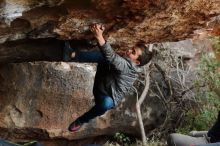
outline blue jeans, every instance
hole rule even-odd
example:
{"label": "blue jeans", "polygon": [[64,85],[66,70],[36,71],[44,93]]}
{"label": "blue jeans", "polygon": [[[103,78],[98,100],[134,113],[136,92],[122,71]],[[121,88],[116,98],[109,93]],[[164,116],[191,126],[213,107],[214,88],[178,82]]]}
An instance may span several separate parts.
{"label": "blue jeans", "polygon": [[92,107],[89,111],[85,113],[77,119],[78,121],[79,119],[80,123],[85,123],[90,122],[88,121],[95,118],[95,117],[103,115],[106,111],[114,107],[114,103],[112,97],[108,96],[95,96],[95,106]]}
{"label": "blue jeans", "polygon": [[75,58],[72,60],[75,62],[90,63],[96,63],[105,62],[105,60],[101,52],[100,51],[96,51],[96,50],[94,51],[77,51],[76,54]]}
{"label": "blue jeans", "polygon": [[[94,106],[87,112],[78,118],[77,120],[81,122],[79,123],[86,123],[90,120],[98,116],[99,116],[103,115],[106,111],[114,107],[114,102],[112,97],[104,95],[100,95],[98,92],[95,96],[94,94],[95,100],[95,106]],[[77,62],[81,62],[98,63],[105,62],[104,58],[101,52],[99,51],[77,51],[76,54],[75,59],[74,57],[73,61]]]}

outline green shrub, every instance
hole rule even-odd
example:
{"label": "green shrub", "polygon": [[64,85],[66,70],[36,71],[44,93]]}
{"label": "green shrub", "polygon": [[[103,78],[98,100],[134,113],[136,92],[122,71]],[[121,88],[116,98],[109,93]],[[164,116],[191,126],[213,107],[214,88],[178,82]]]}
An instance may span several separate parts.
{"label": "green shrub", "polygon": [[218,61],[214,58],[212,58],[207,55],[203,55],[201,59],[201,62],[199,66],[199,71],[198,73],[200,77],[200,81],[199,79],[198,81],[203,83],[208,89],[208,93],[210,90],[211,92],[213,91],[217,93],[219,92],[216,92],[216,89],[220,89],[220,72],[218,71],[217,71],[220,66],[220,62]]}
{"label": "green shrub", "polygon": [[219,62],[214,58],[209,57],[208,55],[203,55],[205,56],[202,56],[198,71],[199,80],[195,81],[194,87],[195,85],[196,89],[196,95],[198,102],[199,108],[193,109],[193,108],[189,110],[186,112],[184,121],[181,127],[176,130],[181,133],[186,134],[193,130],[207,130],[212,126],[215,121],[217,117],[218,112],[220,108],[220,72],[216,70],[220,67],[220,62]]}
{"label": "green shrub", "polygon": [[181,127],[177,129],[177,131],[178,133],[187,134],[191,131],[195,130],[200,131],[208,130],[213,124],[216,119],[218,111],[217,107],[211,110],[207,109],[208,108],[203,108],[201,111],[197,112],[193,110],[189,110],[186,114],[186,117],[184,121],[185,121],[184,126]]}
{"label": "green shrub", "polygon": [[216,53],[220,53],[220,38],[216,36],[214,37],[212,37],[211,40],[212,43],[214,48],[216,51]]}
{"label": "green shrub", "polygon": [[[164,141],[163,143],[158,140],[154,139],[150,139],[152,140],[147,140],[147,146],[166,146],[166,144]],[[125,146],[123,143],[121,144],[108,142],[103,145],[105,146]],[[129,146],[143,146],[142,142],[139,140],[135,140],[137,141],[128,145]]]}
{"label": "green shrub", "polygon": [[129,137],[122,133],[117,132],[114,136],[115,141],[120,144],[124,146],[127,146],[131,145],[131,141]]}

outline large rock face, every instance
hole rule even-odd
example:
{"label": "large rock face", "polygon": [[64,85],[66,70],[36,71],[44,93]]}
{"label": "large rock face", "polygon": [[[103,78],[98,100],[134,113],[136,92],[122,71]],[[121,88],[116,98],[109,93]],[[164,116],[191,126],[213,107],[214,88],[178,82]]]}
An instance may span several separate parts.
{"label": "large rock face", "polygon": [[[43,0],[39,1],[35,0],[2,0],[0,3],[0,43],[19,40],[45,38],[72,39],[91,38],[88,27],[91,23],[98,22],[104,23],[106,27],[106,33],[109,41],[116,46],[124,49],[133,45],[139,40],[143,40],[147,42],[157,42],[178,40],[189,37],[193,34],[194,30],[200,29],[206,27],[207,22],[209,22],[220,13],[220,4],[219,0],[193,0],[195,1],[187,0],[169,0],[165,1],[153,0],[137,0],[133,1],[121,0],[114,0],[110,1],[106,0],[87,0],[83,1],[77,0]],[[0,49],[0,58],[6,58],[7,61],[11,59],[6,57],[11,55],[4,52],[4,49]],[[23,48],[17,47],[16,51],[18,52]],[[12,42],[12,44],[16,43],[18,44],[24,42],[19,41],[17,42]],[[31,57],[35,60],[34,56]]]}
{"label": "large rock face", "polygon": [[14,128],[53,129],[59,128],[65,131],[70,121],[71,121],[92,106],[92,88],[94,73],[94,67],[87,65],[59,63],[26,63],[24,64],[14,64],[1,67],[1,105],[1,127],[5,128],[9,127]]}
{"label": "large rock face", "polygon": [[[41,62],[37,63],[33,63],[11,64],[0,67],[0,80],[1,78],[0,89],[0,108],[1,110],[0,115],[1,138],[10,133],[9,139],[43,139],[56,138],[79,139],[101,135],[111,135],[119,131],[139,135],[139,128],[137,122],[135,110],[135,104],[136,98],[134,97],[127,98],[124,104],[100,117],[85,125],[80,131],[73,134],[67,131],[68,125],[75,119],[91,108],[94,104],[92,91],[95,69],[94,65],[70,63],[48,63]],[[164,112],[162,108],[158,110],[158,106],[162,107],[156,98],[149,97],[146,101],[143,111],[145,125],[149,131],[156,127],[162,123]]]}
{"label": "large rock face", "polygon": [[16,39],[29,37],[31,38],[54,37],[57,35],[61,38],[66,39],[80,37],[85,37],[89,25],[93,22],[101,22],[105,23],[112,42],[116,39],[118,44],[128,41],[132,44],[139,39],[145,40],[146,42],[152,41],[171,40],[184,38],[189,36],[194,30],[205,26],[206,22],[210,21],[210,18],[216,15],[220,12],[219,7],[220,5],[219,0],[213,0],[209,1],[201,0],[189,1],[191,0],[177,1],[172,1],[138,0],[132,1],[118,0],[114,0],[110,2],[106,0],[81,1],[79,0],[74,1],[68,0],[44,0],[40,1],[18,0],[5,0],[1,2],[1,11],[2,23],[1,27],[5,32],[0,35],[3,37],[2,42],[8,39]]}

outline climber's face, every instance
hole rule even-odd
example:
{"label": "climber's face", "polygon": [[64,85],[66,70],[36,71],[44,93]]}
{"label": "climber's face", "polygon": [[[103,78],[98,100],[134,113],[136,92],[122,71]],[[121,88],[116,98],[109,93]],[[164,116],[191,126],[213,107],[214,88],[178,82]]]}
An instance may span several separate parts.
{"label": "climber's face", "polygon": [[125,54],[126,57],[130,58],[130,59],[134,64],[139,65],[140,63],[139,59],[138,61],[139,56],[142,54],[142,50],[138,47],[136,46],[126,51]]}

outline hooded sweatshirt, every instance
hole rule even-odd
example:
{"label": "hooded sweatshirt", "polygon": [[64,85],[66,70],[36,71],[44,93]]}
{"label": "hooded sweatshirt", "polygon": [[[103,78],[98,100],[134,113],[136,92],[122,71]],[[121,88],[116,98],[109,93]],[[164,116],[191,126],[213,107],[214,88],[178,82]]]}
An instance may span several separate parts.
{"label": "hooded sweatshirt", "polygon": [[105,44],[99,47],[103,56],[105,61],[103,62],[98,63],[97,70],[94,83],[93,92],[95,96],[104,95],[112,97],[114,102],[115,106],[118,105],[125,95],[131,93],[132,87],[134,82],[137,78],[138,77],[138,73],[136,65],[132,63],[130,59],[128,58],[124,58],[120,56],[116,53],[114,51],[108,42],[105,43]]}

